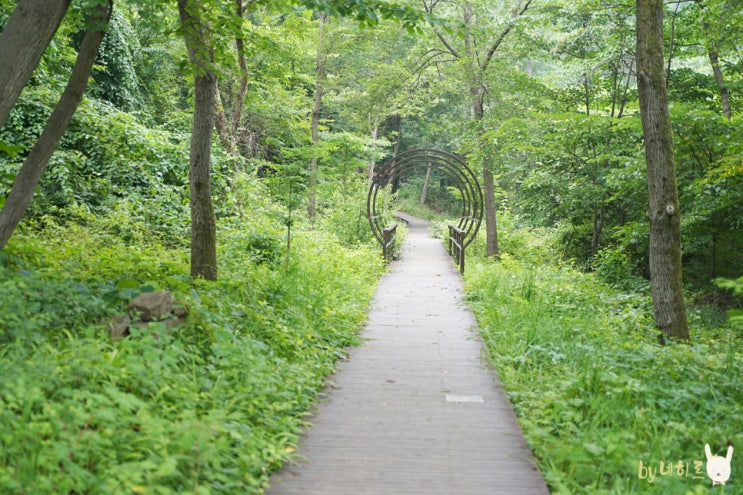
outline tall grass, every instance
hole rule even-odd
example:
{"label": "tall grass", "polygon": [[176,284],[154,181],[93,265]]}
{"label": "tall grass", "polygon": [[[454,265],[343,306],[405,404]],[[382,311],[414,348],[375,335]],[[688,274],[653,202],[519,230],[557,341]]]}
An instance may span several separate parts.
{"label": "tall grass", "polygon": [[[126,245],[109,233],[110,219],[90,216],[84,225],[72,224],[52,230],[22,232],[13,238],[0,263],[0,493],[41,495],[66,493],[129,494],[261,494],[271,473],[294,454],[301,427],[320,387],[347,345],[353,344],[383,265],[377,247],[358,243],[353,248],[344,246],[336,236],[297,226],[291,252],[286,254],[278,214],[254,211],[250,215],[227,217],[220,222],[220,281],[190,280],[187,252],[143,240]],[[140,291],[167,288],[189,311],[187,323],[169,334],[161,324],[133,330],[131,336],[113,342],[100,324],[104,317],[124,311],[128,300]]]}
{"label": "tall grass", "polygon": [[[657,345],[649,296],[615,291],[589,275],[557,262],[544,243],[525,231],[510,231],[503,239],[521,239],[517,244],[504,243],[505,250],[499,262],[470,259],[466,279],[467,294],[479,322],[484,339],[548,485],[554,494],[743,494],[743,423],[743,329],[705,316],[706,310],[691,309],[692,344]],[[713,487],[706,473],[705,443],[722,456],[729,440],[734,444],[733,469],[728,485]]]}

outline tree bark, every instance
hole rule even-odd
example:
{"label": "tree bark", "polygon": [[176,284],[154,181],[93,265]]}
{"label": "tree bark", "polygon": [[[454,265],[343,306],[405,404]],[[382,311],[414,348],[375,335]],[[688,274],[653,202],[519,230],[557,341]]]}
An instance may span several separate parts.
{"label": "tree bark", "polygon": [[489,170],[487,162],[483,168],[483,185],[484,203],[486,226],[486,236],[487,256],[497,258],[499,254],[498,240],[497,219],[494,192],[494,178],[493,173]]}
{"label": "tree bark", "polygon": [[[376,150],[378,144],[376,144],[379,134],[379,123],[375,121],[372,126],[371,136],[373,141],[372,150]],[[373,155],[371,155],[368,160],[367,172],[367,176],[370,180],[373,176],[376,165],[375,159]],[[394,157],[394,151],[393,154]]]}
{"label": "tree bark", "polygon": [[213,51],[207,40],[207,31],[201,19],[201,4],[196,0],[178,0],[178,7],[186,45],[194,72],[194,97],[195,101],[189,164],[191,221],[191,276],[195,278],[199,277],[209,280],[217,280],[216,233],[216,223],[211,193],[210,168],[212,137],[215,120],[215,109],[217,90],[217,77],[213,64]]}
{"label": "tree bark", "polygon": [[[242,120],[242,115],[244,106],[244,102],[247,92],[248,78],[247,63],[245,49],[245,42],[241,29],[235,39],[235,43],[238,62],[240,70],[240,77],[238,89],[235,99],[235,104],[232,114],[232,129],[233,139],[236,144],[239,140],[238,137],[240,121]],[[245,13],[246,7],[244,0],[236,0],[236,14],[241,20]]]}
{"label": "tree bark", "polygon": [[420,204],[424,205],[427,197],[427,192],[429,187],[432,168],[430,162],[427,166],[426,174],[420,198]]}
{"label": "tree bark", "polygon": [[[495,182],[493,174],[490,168],[490,160],[485,159],[483,165],[483,189],[486,236],[486,253],[488,257],[498,257],[499,252],[497,224],[497,216],[495,200]],[[473,118],[478,122],[483,119],[483,102],[484,96],[481,91],[475,95],[473,102]]]}
{"label": "tree bark", "polygon": [[[218,86],[217,92],[215,124],[218,136],[220,141],[229,154],[240,155],[240,124],[242,117],[248,82],[246,53],[245,52],[245,40],[243,36],[242,27],[239,27],[235,36],[235,47],[239,70],[237,90],[234,94],[230,91],[233,106],[229,114],[225,109]],[[237,22],[241,22],[247,7],[245,0],[235,0],[235,14]],[[229,90],[233,89],[230,83]]]}
{"label": "tree bark", "polygon": [[46,48],[56,32],[70,5],[70,0],[20,0],[0,35],[0,105],[0,128],[4,125],[11,110],[40,60]]}
{"label": "tree bark", "polygon": [[722,110],[723,114],[727,120],[731,120],[732,114],[729,92],[724,80],[721,69],[719,65],[719,54],[714,50],[710,49],[708,52],[708,57],[710,61],[720,97]]}
{"label": "tree bark", "polygon": [[[324,46],[324,28],[326,17],[326,13],[320,13],[318,20],[318,37],[316,59],[316,81],[314,98],[314,102],[311,114],[311,140],[314,148],[319,141],[319,113],[322,105],[323,87],[325,76],[323,54]],[[308,197],[308,216],[313,222],[316,214],[317,170],[318,161],[317,152],[315,149],[310,164],[309,174]]]}
{"label": "tree bark", "polygon": [[68,83],[55,108],[50,116],[44,129],[26,158],[14,182],[0,215],[0,251],[4,248],[21,219],[32,199],[34,191],[53,153],[82,99],[99,46],[105,34],[104,30],[108,23],[112,10],[113,0],[109,0],[105,6],[96,8],[89,21],[89,25],[82,42]]}
{"label": "tree bark", "polygon": [[663,336],[683,340],[690,340],[682,282],[680,212],[674,165],[672,133],[663,66],[663,0],[637,0],[636,26],[637,50],[637,81],[641,118],[644,138],[649,197],[650,243],[650,263],[651,287],[655,320]]}
{"label": "tree bark", "polygon": [[[497,257],[499,253],[497,223],[497,216],[495,200],[495,182],[493,174],[490,168],[490,161],[486,158],[483,163],[483,189],[486,237],[486,253],[488,257]],[[484,112],[484,95],[481,87],[477,87],[473,84],[471,91],[473,98],[472,111],[474,120],[479,123],[483,120]]]}
{"label": "tree bark", "polygon": [[219,139],[226,151],[231,154],[235,154],[234,137],[231,130],[232,126],[228,121],[219,89],[217,86],[215,106],[216,104],[215,119],[215,125]]}
{"label": "tree bark", "polygon": [[[492,170],[490,168],[490,160],[484,158],[482,171],[483,177],[483,189],[486,237],[486,253],[488,257],[497,257],[499,253],[497,223],[497,216],[495,200],[495,182]],[[483,89],[479,83],[479,76],[472,82],[471,93],[473,97],[472,110],[473,118],[478,124],[483,120],[484,114],[484,93]]]}
{"label": "tree bark", "polygon": [[618,95],[618,83],[619,75],[618,66],[615,62],[611,64],[612,72],[612,86],[611,105],[610,116],[613,118],[615,114],[616,107]]}

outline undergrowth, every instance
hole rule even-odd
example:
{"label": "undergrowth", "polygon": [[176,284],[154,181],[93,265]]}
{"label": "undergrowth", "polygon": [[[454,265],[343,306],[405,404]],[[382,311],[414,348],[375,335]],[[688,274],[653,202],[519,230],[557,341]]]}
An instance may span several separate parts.
{"label": "undergrowth", "polygon": [[[620,292],[601,283],[593,274],[587,274],[554,261],[547,244],[532,232],[512,230],[502,237],[518,243],[504,242],[500,261],[468,260],[466,280],[468,298],[475,311],[485,341],[543,475],[553,494],[743,494],[743,429],[743,327],[709,316],[709,308],[690,308],[692,344],[657,345],[649,295]],[[724,456],[728,440],[735,446],[731,477],[726,486],[713,486],[706,472],[705,443],[710,444],[712,451]]]}
{"label": "undergrowth", "polygon": [[[186,248],[166,248],[143,235],[137,242],[121,243],[108,218],[91,216],[85,222],[45,228],[44,235],[30,228],[16,234],[0,259],[0,377],[0,493],[27,494],[91,493],[110,494],[262,494],[270,473],[295,454],[299,431],[319,389],[346,347],[354,343],[382,266],[377,247],[361,244],[347,248],[334,236],[296,226],[288,255],[279,215],[256,211],[221,219],[219,227],[220,281],[210,282],[190,279]],[[169,333],[159,324],[133,331],[131,336],[113,342],[100,323],[107,317],[124,312],[131,297],[150,290],[170,290],[189,312],[186,324]]]}

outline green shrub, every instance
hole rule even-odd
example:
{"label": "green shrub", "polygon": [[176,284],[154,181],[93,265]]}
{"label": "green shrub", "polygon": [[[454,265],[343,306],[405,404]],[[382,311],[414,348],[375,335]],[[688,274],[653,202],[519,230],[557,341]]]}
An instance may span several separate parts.
{"label": "green shrub", "polygon": [[[345,188],[338,188],[336,183],[331,190],[323,191],[319,198],[318,209],[318,215],[323,228],[337,236],[344,246],[353,246],[374,241],[367,214],[367,205],[368,183],[364,180],[348,181]],[[390,225],[396,222],[391,208],[391,197],[383,190],[377,197],[378,212],[385,216],[383,224]]]}
{"label": "green shrub", "polygon": [[30,345],[43,340],[45,336],[60,336],[68,329],[82,322],[91,323],[105,315],[106,307],[102,298],[96,294],[84,283],[59,277],[47,278],[35,271],[0,268],[0,294],[2,294],[2,311],[0,311],[0,345],[16,341],[21,345]]}
{"label": "green shrub", "polygon": [[618,289],[625,289],[631,291],[638,291],[649,288],[649,282],[635,274],[635,264],[629,255],[619,248],[612,249],[603,249],[598,252],[592,261],[592,266],[598,277],[608,284]]}
{"label": "green shrub", "polygon": [[[0,289],[3,295],[3,310],[0,314],[0,482],[0,493],[138,493],[261,494],[271,472],[295,454],[299,432],[319,389],[348,345],[354,344],[383,264],[373,245],[346,247],[334,236],[297,225],[291,254],[284,253],[280,227],[264,198],[262,205],[248,202],[258,186],[243,183],[233,199],[246,204],[240,215],[220,220],[220,280],[216,282],[189,279],[187,250],[166,248],[148,236],[132,233],[125,244],[113,229],[116,217],[76,215],[85,225],[71,223],[62,227],[49,220],[44,238],[28,228],[12,238],[0,261]],[[143,290],[168,289],[189,309],[188,322],[169,333],[160,323],[131,331],[131,336],[113,342],[99,323],[106,315],[124,312],[129,298]]]}

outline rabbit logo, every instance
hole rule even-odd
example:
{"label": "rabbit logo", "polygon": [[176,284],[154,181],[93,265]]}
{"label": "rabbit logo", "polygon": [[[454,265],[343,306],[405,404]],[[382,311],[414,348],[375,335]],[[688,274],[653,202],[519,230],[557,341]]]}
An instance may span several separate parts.
{"label": "rabbit logo", "polygon": [[706,468],[708,475],[711,479],[713,485],[725,485],[731,474],[731,463],[733,451],[733,446],[729,443],[727,450],[726,457],[717,456],[712,454],[709,444],[705,444],[705,452],[707,460]]}

